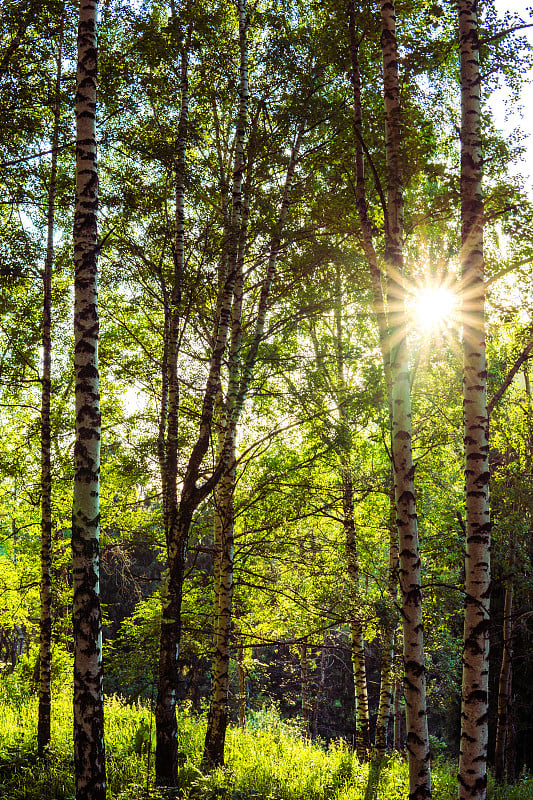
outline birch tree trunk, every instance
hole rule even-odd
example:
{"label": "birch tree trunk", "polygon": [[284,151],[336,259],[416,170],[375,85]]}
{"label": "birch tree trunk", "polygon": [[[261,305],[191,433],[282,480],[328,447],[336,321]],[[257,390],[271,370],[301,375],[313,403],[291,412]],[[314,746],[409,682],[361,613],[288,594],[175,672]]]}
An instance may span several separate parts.
{"label": "birch tree trunk", "polygon": [[219,393],[220,407],[219,450],[221,453],[226,441],[229,458],[229,466],[215,489],[214,562],[214,635],[211,677],[210,703],[204,747],[203,760],[212,766],[218,766],[224,763],[225,736],[229,717],[228,699],[229,683],[230,642],[234,580],[233,575],[234,559],[234,500],[236,469],[236,443],[238,418],[230,428],[228,424],[235,411],[241,368],[242,328],[242,317],[244,282],[244,263],[249,205],[249,186],[253,159],[249,152],[246,186],[243,195],[241,222],[237,256],[235,285],[231,315],[231,339],[229,355],[227,397],[224,402],[222,388]]}
{"label": "birch tree trunk", "polygon": [[[368,160],[372,164],[369,154],[365,147],[362,130],[361,82],[358,57],[358,45],[356,31],[356,3],[350,3],[348,8],[349,20],[349,40],[352,69],[351,73],[354,108],[354,124],[356,159],[356,203],[361,230],[363,250],[369,267],[371,282],[374,314],[377,322],[380,347],[383,366],[390,426],[392,436],[392,383],[389,323],[383,293],[382,275],[373,239],[372,228],[368,213],[365,185],[365,150]],[[391,614],[386,614],[387,623],[383,622],[381,629],[381,658],[380,695],[376,726],[376,748],[378,757],[382,757],[386,749],[392,692],[392,667],[394,656],[394,641],[397,622],[393,618],[392,609],[397,593],[398,567],[398,535],[396,525],[395,502],[394,493],[391,491],[391,517],[389,551],[389,589]],[[372,165],[374,180],[383,207],[386,235],[390,232],[387,206],[377,173]],[[392,484],[394,481],[394,469],[392,469]]]}
{"label": "birch tree trunk", "polygon": [[54,119],[51,143],[51,167],[47,209],[47,244],[43,278],[44,290],[42,336],[43,360],[41,387],[41,565],[40,620],[39,683],[39,697],[37,742],[39,755],[43,755],[50,742],[51,706],[51,633],[52,627],[51,614],[52,592],[51,567],[52,523],[51,440],[51,429],[50,412],[51,408],[52,316],[52,276],[54,256],[54,245],[55,201],[57,173],[57,152],[59,136],[63,22],[62,16],[55,85],[55,96],[53,114]]}
{"label": "birch tree trunk", "polygon": [[486,767],[488,734],[488,640],[490,577],[490,534],[491,528],[489,508],[488,421],[486,387],[487,370],[485,341],[484,296],[483,229],[481,113],[479,50],[476,4],[473,0],[458,0],[460,46],[462,122],[461,127],[461,254],[463,309],[463,406],[465,466],[466,520],[465,603],[460,757],[459,770],[459,799],[464,800],[485,800],[487,780]]}
{"label": "birch tree trunk", "polygon": [[392,700],[393,700],[395,677],[394,663],[395,651],[395,642],[398,625],[398,620],[395,606],[397,595],[399,556],[398,545],[398,535],[395,525],[395,510],[394,493],[391,486],[389,532],[388,596],[382,605],[379,630],[381,659],[380,678],[380,693],[376,725],[376,753],[379,759],[384,756],[387,748],[387,739]]}
{"label": "birch tree trunk", "polygon": [[106,790],[104,737],[101,609],[99,593],[99,527],[100,523],[99,486],[101,420],[100,409],[98,355],[97,260],[98,249],[97,232],[98,187],[95,130],[97,64],[96,18],[98,4],[93,0],[80,0],[76,93],[76,194],[74,228],[75,287],[74,310],[74,355],[76,420],[72,536],[74,661],[74,747],[76,800],[105,800]]}
{"label": "birch tree trunk", "polygon": [[400,554],[399,580],[404,640],[404,671],[407,734],[406,741],[409,763],[409,800],[423,800],[431,797],[430,755],[427,722],[421,586],[421,566],[418,536],[413,464],[410,383],[404,307],[403,262],[403,221],[404,207],[401,162],[401,120],[395,6],[393,0],[381,0],[385,119],[385,139],[387,174],[387,205],[388,213],[385,258],[389,290],[388,308],[389,312],[391,377],[392,383],[392,453],[394,473],[396,513]]}
{"label": "birch tree trunk", "polygon": [[358,552],[354,513],[354,496],[352,474],[350,462],[351,439],[348,419],[345,406],[347,395],[343,342],[342,307],[342,284],[339,266],[336,275],[335,330],[336,358],[337,375],[336,402],[339,410],[340,438],[341,445],[340,456],[343,496],[343,522],[345,539],[346,566],[348,582],[348,608],[351,639],[351,651],[355,693],[355,706],[356,728],[355,748],[359,760],[367,760],[370,747],[370,725],[363,622],[362,617]]}
{"label": "birch tree trunk", "polygon": [[503,651],[498,686],[497,724],[494,761],[494,775],[497,783],[503,783],[505,778],[506,754],[511,708],[512,674],[512,664],[513,648],[512,635],[513,585],[511,577],[507,584],[505,592],[503,628]]}
{"label": "birch tree trunk", "polygon": [[232,327],[228,373],[228,385],[219,448],[225,447],[228,455],[228,470],[222,477],[216,494],[214,583],[215,587],[215,625],[210,704],[204,751],[204,760],[212,765],[221,765],[224,761],[225,734],[228,720],[229,650],[233,588],[233,546],[234,500],[236,468],[236,441],[239,419],[253,373],[259,345],[262,338],[269,294],[275,271],[281,236],[289,208],[290,191],[304,128],[300,126],[289,162],[276,232],[271,240],[269,258],[261,292],[254,333],[245,358],[242,354],[242,329],[243,271],[249,196],[246,192],[244,200],[237,256],[234,296],[231,313]]}
{"label": "birch tree trunk", "polygon": [[381,662],[380,675],[380,692],[376,724],[375,746],[377,759],[381,759],[385,755],[387,748],[387,736],[393,693],[394,678],[393,673],[394,647],[394,627],[392,623],[386,616],[380,620],[380,629],[379,633],[380,639]]}
{"label": "birch tree trunk", "polygon": [[229,661],[230,657],[229,646],[234,582],[233,577],[233,548],[235,468],[235,442],[230,457],[231,468],[222,477],[215,491],[216,518],[215,523],[215,549],[218,553],[218,567],[215,576],[214,650],[212,664],[210,703],[203,757],[206,762],[212,766],[218,766],[224,763],[225,736],[228,720]]}
{"label": "birch tree trunk", "polygon": [[402,685],[400,680],[396,679],[395,681],[394,702],[394,732],[393,747],[396,752],[402,752],[403,747],[401,733],[401,707]]}
{"label": "birch tree trunk", "polygon": [[367,760],[370,748],[370,724],[365,653],[364,632],[361,614],[359,583],[359,572],[354,520],[353,489],[351,474],[346,469],[343,474],[343,513],[345,533],[345,543],[350,594],[349,598],[351,645],[352,662],[355,688],[355,700],[356,730],[355,749],[359,760]]}
{"label": "birch tree trunk", "polygon": [[[371,281],[373,308],[378,326],[380,349],[382,358],[389,411],[391,411],[391,389],[392,381],[391,374],[388,321],[383,294],[382,276],[377,254],[375,250],[371,223],[369,218],[365,184],[364,142],[362,131],[361,81],[358,57],[358,45],[356,31],[356,3],[351,1],[348,7],[349,23],[349,41],[352,70],[351,74],[354,109],[353,123],[355,136],[356,170],[356,205],[361,229],[363,250],[369,267]],[[389,228],[387,207],[378,176],[374,169],[374,180],[381,198],[385,220],[385,230]]]}
{"label": "birch tree trunk", "polygon": [[307,740],[310,740],[311,736],[312,707],[310,686],[308,648],[306,642],[302,642],[298,647],[300,663],[301,679],[301,704],[302,716],[304,724],[304,735]]}
{"label": "birch tree trunk", "polygon": [[240,637],[238,644],[238,666],[239,688],[238,704],[239,708],[239,724],[242,730],[246,727],[246,722],[247,694],[245,665],[244,658],[244,651],[242,637]]}
{"label": "birch tree trunk", "polygon": [[168,542],[172,523],[177,514],[178,432],[179,410],[179,389],[178,368],[179,346],[179,327],[181,308],[183,274],[185,263],[185,171],[189,105],[188,64],[188,43],[183,48],[181,60],[181,74],[180,79],[181,99],[176,161],[175,212],[176,235],[173,250],[174,271],[168,307],[164,358],[163,367],[166,373],[162,385],[162,401],[161,414],[167,413],[165,440],[164,471],[164,505],[166,542]]}

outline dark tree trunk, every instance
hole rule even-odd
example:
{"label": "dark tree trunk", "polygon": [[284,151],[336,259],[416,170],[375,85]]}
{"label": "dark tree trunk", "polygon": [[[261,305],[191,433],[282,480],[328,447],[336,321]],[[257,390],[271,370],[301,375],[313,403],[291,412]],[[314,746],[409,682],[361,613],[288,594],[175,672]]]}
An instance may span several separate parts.
{"label": "dark tree trunk", "polygon": [[311,739],[311,724],[312,710],[309,669],[308,647],[306,642],[303,642],[298,646],[300,662],[301,682],[301,707],[304,726],[304,734],[306,739]]}

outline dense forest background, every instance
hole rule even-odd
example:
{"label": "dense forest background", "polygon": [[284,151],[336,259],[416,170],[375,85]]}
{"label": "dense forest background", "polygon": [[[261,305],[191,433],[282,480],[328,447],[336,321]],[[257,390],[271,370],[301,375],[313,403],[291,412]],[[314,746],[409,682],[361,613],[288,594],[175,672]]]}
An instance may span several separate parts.
{"label": "dense forest background", "polygon": [[[429,774],[416,786],[413,763],[454,762],[461,750],[461,672],[473,640],[464,650],[464,608],[481,609],[480,640],[488,666],[487,745],[480,745],[498,785],[526,781],[533,764],[533,422],[531,393],[533,209],[517,166],[525,150],[523,131],[502,132],[491,111],[491,94],[505,91],[510,112],[515,108],[533,57],[524,33],[531,23],[515,14],[498,14],[492,2],[429,3],[424,0],[372,3],[219,0],[209,3],[99,1],[97,37],[86,52],[99,59],[94,140],[97,147],[98,225],[91,251],[98,264],[98,386],[99,503],[93,540],[71,521],[84,425],[74,399],[80,385],[79,340],[71,325],[82,282],[79,261],[80,135],[81,103],[79,6],[67,0],[9,0],[0,21],[0,655],[2,704],[40,703],[40,712],[24,717],[21,736],[45,758],[51,747],[43,704],[71,690],[74,656],[72,550],[89,541],[100,574],[90,586],[95,610],[83,634],[103,658],[104,692],[132,705],[131,746],[160,785],[184,786],[192,774],[183,772],[195,718],[207,727],[202,764],[223,765],[227,723],[258,732],[265,723],[326,749],[342,738],[361,763],[395,752],[410,759],[409,797],[430,797]],[[477,601],[468,588],[471,532],[464,471],[463,334],[483,318],[487,357],[483,434],[490,486],[490,589]],[[465,62],[469,36],[479,60],[475,132],[482,154],[474,166],[484,184],[474,225],[482,231],[480,278],[470,280],[465,171],[472,160],[465,131]],[[413,733],[405,713],[423,689],[427,692],[427,732]],[[419,540],[410,556],[419,576],[405,589],[408,556],[401,526],[410,524]],[[402,469],[394,434],[407,423],[411,465]],[[486,797],[486,778],[473,787],[460,782],[460,797]],[[105,797],[105,788],[78,783],[77,797]],[[477,20],[467,37],[458,28],[461,13]],[[405,655],[416,635],[420,663]],[[95,698],[77,669],[75,685]],[[30,796],[28,774],[15,796]],[[417,500],[402,522],[401,502]],[[75,599],[74,624],[85,625]],[[398,493],[399,480],[415,488]]]}

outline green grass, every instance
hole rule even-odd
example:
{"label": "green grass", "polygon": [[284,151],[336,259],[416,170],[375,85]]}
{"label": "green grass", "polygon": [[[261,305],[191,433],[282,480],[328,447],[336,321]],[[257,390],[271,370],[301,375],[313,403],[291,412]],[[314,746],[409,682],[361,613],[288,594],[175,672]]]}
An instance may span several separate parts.
{"label": "green grass", "polygon": [[[407,764],[400,758],[388,758],[379,765],[360,764],[343,742],[334,743],[328,748],[315,744],[306,744],[295,727],[282,723],[274,712],[253,714],[246,730],[232,729],[228,732],[225,768],[208,772],[200,765],[206,721],[183,713],[179,718],[179,731],[182,765],[180,769],[180,789],[172,796],[194,800],[404,800],[407,796]],[[71,700],[67,690],[56,691],[53,700],[52,743],[48,759],[39,759],[36,754],[37,697],[21,690],[12,679],[6,678],[0,685],[0,798],[15,800],[67,800],[74,797]],[[152,800],[170,796],[153,789],[153,754],[141,743],[149,741],[150,714],[142,705],[129,705],[116,696],[106,699],[106,735],[108,794],[109,800],[146,800],[147,774],[149,758],[148,797]],[[433,765],[434,800],[456,800],[456,766],[438,762]],[[530,800],[533,795],[533,779],[525,777],[513,787],[496,787],[489,781],[489,800]]]}

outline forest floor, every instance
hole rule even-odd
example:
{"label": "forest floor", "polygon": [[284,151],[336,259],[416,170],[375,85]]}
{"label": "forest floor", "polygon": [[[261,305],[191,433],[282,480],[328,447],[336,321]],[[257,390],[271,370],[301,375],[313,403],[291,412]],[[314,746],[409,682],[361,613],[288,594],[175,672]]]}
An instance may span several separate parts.
{"label": "forest floor", "polygon": [[[407,797],[407,764],[399,757],[386,758],[380,766],[359,763],[344,742],[334,742],[327,747],[304,741],[297,727],[284,723],[273,710],[253,713],[246,729],[233,728],[228,731],[225,768],[207,771],[200,766],[206,719],[184,713],[179,716],[180,751],[181,755],[180,788],[170,795],[153,787],[153,750],[148,745],[154,734],[150,711],[140,704],[130,704],[115,696],[106,699],[106,751],[109,800],[159,800],[170,797],[197,800],[403,800]],[[69,800],[74,797],[71,694],[65,688],[53,697],[52,744],[47,758],[39,758],[36,753],[37,697],[23,689],[8,676],[0,685],[0,797],[12,800]],[[433,765],[434,800],[456,800],[456,764],[436,759]],[[488,800],[530,800],[533,796],[533,777],[524,775],[518,784],[497,788],[490,779]]]}

